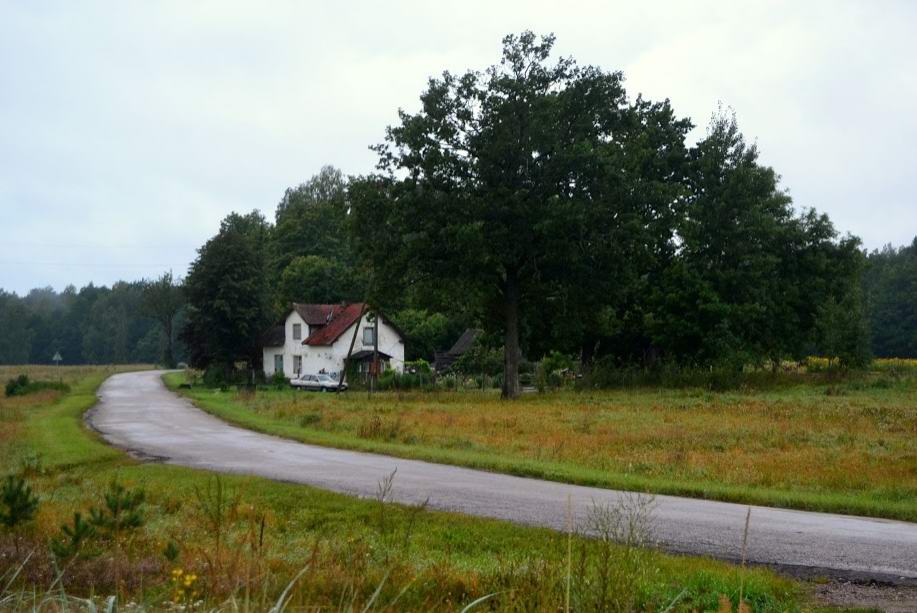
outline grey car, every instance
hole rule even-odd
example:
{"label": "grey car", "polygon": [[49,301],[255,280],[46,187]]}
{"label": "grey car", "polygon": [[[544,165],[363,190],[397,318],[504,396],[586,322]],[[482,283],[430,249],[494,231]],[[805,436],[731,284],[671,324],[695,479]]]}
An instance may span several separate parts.
{"label": "grey car", "polygon": [[290,385],[296,388],[306,391],[342,391],[347,389],[347,383],[339,385],[339,381],[327,374],[302,374],[290,380]]}

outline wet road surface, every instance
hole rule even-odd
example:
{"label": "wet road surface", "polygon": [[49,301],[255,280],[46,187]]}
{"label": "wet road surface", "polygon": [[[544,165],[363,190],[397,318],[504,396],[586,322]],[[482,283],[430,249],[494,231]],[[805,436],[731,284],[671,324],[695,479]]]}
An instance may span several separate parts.
{"label": "wet road surface", "polygon": [[[398,502],[415,503],[428,499],[430,508],[565,530],[570,506],[578,522],[587,515],[593,503],[614,504],[627,494],[616,491],[512,476],[452,466],[304,444],[232,426],[194,407],[189,401],[167,390],[161,380],[161,370],[113,375],[100,387],[100,402],[88,413],[87,420],[109,443],[143,457],[201,469],[258,476],[312,486],[363,497],[374,497],[380,481],[397,469],[391,497]],[[774,566],[796,575],[833,577],[917,585],[917,523],[752,506],[747,551],[748,562]],[[652,512],[654,537],[665,550],[735,560],[740,558],[747,505],[656,495]]]}

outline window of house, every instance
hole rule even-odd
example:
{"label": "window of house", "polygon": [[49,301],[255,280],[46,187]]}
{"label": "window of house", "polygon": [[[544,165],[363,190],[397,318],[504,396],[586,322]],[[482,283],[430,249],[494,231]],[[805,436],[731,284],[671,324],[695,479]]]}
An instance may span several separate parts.
{"label": "window of house", "polygon": [[374,345],[374,328],[368,327],[363,329],[363,346],[370,346]]}
{"label": "window of house", "polygon": [[294,340],[302,340],[302,324],[293,324],[293,328],[292,333]]}
{"label": "window of house", "polygon": [[294,372],[297,376],[301,373],[302,369],[302,356],[294,356]]}
{"label": "window of house", "polygon": [[283,374],[284,370],[283,355],[281,354],[276,354],[274,357],[274,372],[277,373]]}

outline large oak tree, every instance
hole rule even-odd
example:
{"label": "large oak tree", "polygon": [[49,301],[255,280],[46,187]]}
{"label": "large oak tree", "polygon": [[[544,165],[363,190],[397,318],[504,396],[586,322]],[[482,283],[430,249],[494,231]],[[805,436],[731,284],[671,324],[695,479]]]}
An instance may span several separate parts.
{"label": "large oak tree", "polygon": [[[628,103],[620,73],[581,66],[566,58],[548,62],[555,39],[526,32],[504,38],[502,62],[484,71],[431,78],[418,114],[400,113],[400,124],[389,128],[385,144],[378,146],[380,174],[351,183],[352,223],[361,253],[373,262],[375,296],[416,286],[432,286],[456,300],[479,303],[504,338],[504,397],[517,397],[521,337],[526,326],[547,310],[535,307],[552,298],[569,306],[569,317],[592,317],[598,310],[596,296],[607,297],[630,265],[637,264],[661,242],[647,236],[660,229],[654,224],[675,201],[680,184],[670,157],[684,159],[683,136],[691,124],[676,120],[666,104]],[[653,130],[661,126],[667,135],[654,139]],[[644,182],[647,172],[654,181]]]}

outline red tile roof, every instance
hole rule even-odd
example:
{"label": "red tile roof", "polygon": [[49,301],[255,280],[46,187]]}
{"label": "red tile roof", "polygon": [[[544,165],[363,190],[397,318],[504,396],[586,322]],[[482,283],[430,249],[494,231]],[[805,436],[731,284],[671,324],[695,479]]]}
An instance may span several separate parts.
{"label": "red tile roof", "polygon": [[[302,307],[333,307],[331,320],[314,332],[303,341],[303,345],[315,345],[324,346],[331,345],[350,327],[360,319],[366,307],[365,303],[353,303],[345,305],[296,305]],[[297,308],[301,316],[306,319],[302,312]]]}
{"label": "red tile roof", "polygon": [[334,317],[343,310],[345,305],[337,304],[313,304],[293,303],[292,307],[309,326],[324,326]]}

